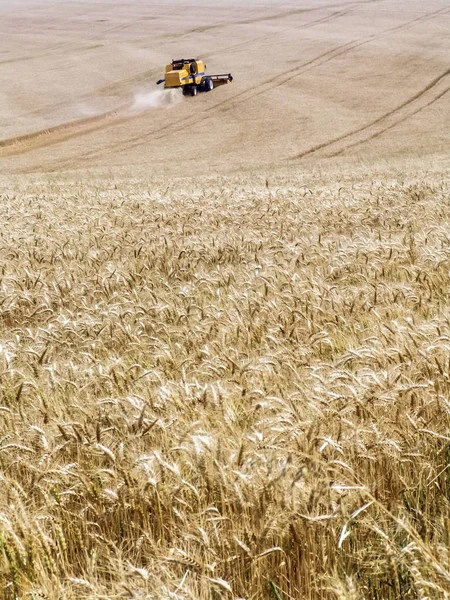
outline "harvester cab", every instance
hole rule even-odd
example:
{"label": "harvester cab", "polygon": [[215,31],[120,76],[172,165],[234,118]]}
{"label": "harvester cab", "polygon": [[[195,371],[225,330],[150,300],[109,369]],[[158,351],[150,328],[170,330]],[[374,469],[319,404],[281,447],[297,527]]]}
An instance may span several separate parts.
{"label": "harvester cab", "polygon": [[188,95],[196,96],[199,91],[206,92],[211,91],[216,87],[231,82],[233,78],[230,73],[217,75],[206,75],[206,66],[202,60],[194,59],[178,59],[171,62],[165,69],[165,76],[156,82],[158,85],[164,82],[164,87],[168,89],[178,88],[182,87],[184,95]]}

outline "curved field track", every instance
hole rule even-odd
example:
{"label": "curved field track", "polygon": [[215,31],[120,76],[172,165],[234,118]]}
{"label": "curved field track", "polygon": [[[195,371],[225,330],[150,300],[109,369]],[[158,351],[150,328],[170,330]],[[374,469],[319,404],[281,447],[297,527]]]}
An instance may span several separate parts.
{"label": "curved field track", "polygon": [[130,118],[128,112],[129,106],[124,106],[98,115],[75,120],[34,132],[2,140],[0,140],[0,157],[11,156],[29,152],[35,149],[44,147],[66,141],[72,138],[87,134],[109,126],[113,123],[117,123]]}
{"label": "curved field track", "polygon": [[[20,0],[21,11],[11,10],[5,2],[0,8],[3,35],[0,40],[0,168],[2,172],[60,171],[65,169],[138,165],[159,171],[171,170],[175,160],[179,169],[211,172],[291,165],[296,161],[374,159],[444,153],[449,144],[450,109],[448,68],[450,9],[446,0],[413,0],[321,1],[275,2],[239,4],[230,0],[200,6],[192,1],[165,0],[156,6],[137,0],[127,4],[73,0],[56,3],[45,0]],[[210,72],[233,72],[234,82],[195,99],[178,97],[167,100],[155,85],[168,59],[185,54],[204,57]],[[138,102],[139,111],[129,111]]]}
{"label": "curved field track", "polygon": [[[305,151],[296,156],[295,158],[303,158],[324,149],[332,151],[326,155],[331,156],[335,156],[343,154],[346,149],[357,146],[377,137],[428,107],[444,97],[450,90],[450,69],[448,69],[433,80],[423,89],[408,99],[397,107],[371,122],[355,130]],[[337,150],[337,146],[343,147]]]}

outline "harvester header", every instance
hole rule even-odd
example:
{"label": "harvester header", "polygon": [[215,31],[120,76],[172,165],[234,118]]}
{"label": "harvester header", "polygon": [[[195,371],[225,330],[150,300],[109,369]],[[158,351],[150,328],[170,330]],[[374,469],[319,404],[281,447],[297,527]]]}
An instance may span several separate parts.
{"label": "harvester header", "polygon": [[210,75],[206,75],[206,66],[202,60],[194,59],[176,59],[166,66],[164,77],[157,81],[158,85],[164,82],[164,87],[168,89],[179,88],[183,88],[183,95],[189,95],[196,96],[199,91],[206,92],[211,91],[215,88],[233,81],[233,77],[230,73],[226,74]]}

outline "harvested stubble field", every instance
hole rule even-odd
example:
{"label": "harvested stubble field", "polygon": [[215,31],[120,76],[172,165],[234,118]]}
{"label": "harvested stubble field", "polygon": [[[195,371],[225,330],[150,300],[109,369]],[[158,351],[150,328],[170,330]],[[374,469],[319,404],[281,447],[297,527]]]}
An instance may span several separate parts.
{"label": "harvested stubble field", "polygon": [[423,176],[405,181],[349,180],[335,186],[297,180],[289,188],[235,178],[204,190],[200,181],[184,188],[142,181],[76,183],[66,180],[40,181],[8,185],[0,202],[1,235],[1,338],[0,475],[1,573],[4,598],[260,599],[445,598],[450,592],[449,538],[450,382],[449,240],[450,179]]}

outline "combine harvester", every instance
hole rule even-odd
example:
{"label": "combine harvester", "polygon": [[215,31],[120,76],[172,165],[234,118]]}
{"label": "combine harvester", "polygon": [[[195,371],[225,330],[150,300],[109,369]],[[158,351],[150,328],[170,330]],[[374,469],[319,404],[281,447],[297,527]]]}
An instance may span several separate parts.
{"label": "combine harvester", "polygon": [[157,85],[164,83],[164,88],[168,89],[179,88],[181,87],[184,95],[196,96],[199,91],[208,92],[221,85],[231,82],[233,79],[232,74],[206,75],[206,66],[201,60],[193,59],[180,59],[178,60],[172,60],[171,64],[167,65],[165,71],[165,77],[157,81]]}

